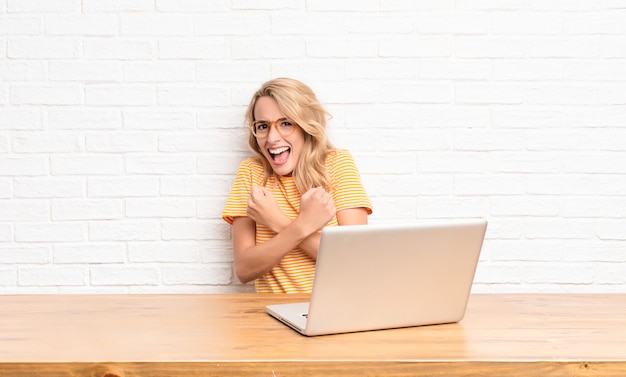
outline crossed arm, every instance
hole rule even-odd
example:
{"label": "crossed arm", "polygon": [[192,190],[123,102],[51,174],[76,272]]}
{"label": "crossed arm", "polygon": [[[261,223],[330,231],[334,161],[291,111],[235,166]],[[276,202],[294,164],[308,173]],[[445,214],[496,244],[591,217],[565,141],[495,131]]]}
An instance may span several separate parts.
{"label": "crossed arm", "polygon": [[[281,211],[271,191],[263,187],[253,185],[248,202],[247,217],[238,217],[233,220],[233,242],[235,271],[240,281],[245,283],[253,280],[261,276],[273,268],[285,255],[298,246],[313,259],[316,259],[321,234],[317,231],[327,224],[333,217],[337,215],[338,225],[345,225],[367,224],[367,210],[363,208],[355,208],[347,209],[337,212],[330,194],[320,187],[311,189],[302,195],[299,215],[293,221]],[[277,233],[273,238],[262,244],[256,244],[256,223],[265,225]]]}

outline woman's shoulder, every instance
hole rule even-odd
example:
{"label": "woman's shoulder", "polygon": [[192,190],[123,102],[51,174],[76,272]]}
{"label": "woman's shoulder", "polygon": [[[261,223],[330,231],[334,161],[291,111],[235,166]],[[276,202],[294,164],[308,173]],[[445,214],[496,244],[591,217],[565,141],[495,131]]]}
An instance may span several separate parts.
{"label": "woman's shoulder", "polygon": [[353,157],[349,151],[345,149],[333,149],[327,154],[326,162],[328,166],[332,166],[339,163],[344,163],[353,161]]}
{"label": "woman's shoulder", "polygon": [[261,179],[264,175],[264,168],[261,162],[255,157],[249,157],[242,160],[239,165],[237,172],[237,176],[245,176],[250,177],[254,181]]}
{"label": "woman's shoulder", "polygon": [[240,169],[244,168],[250,170],[263,170],[263,166],[262,164],[257,157],[255,157],[251,156],[251,157],[244,158],[240,163],[239,167]]}

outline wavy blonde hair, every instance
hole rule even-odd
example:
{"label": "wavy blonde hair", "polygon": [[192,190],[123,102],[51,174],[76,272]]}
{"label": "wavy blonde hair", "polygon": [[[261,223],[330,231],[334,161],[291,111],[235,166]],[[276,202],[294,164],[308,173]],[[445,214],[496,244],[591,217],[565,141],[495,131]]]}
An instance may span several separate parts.
{"label": "wavy blonde hair", "polygon": [[278,183],[278,177],[267,160],[264,156],[250,127],[254,120],[254,110],[258,99],[265,96],[273,98],[277,102],[280,109],[284,115],[295,122],[304,132],[304,148],[292,174],[297,187],[300,193],[305,193],[308,189],[321,186],[329,191],[329,178],[325,168],[326,157],[333,148],[327,137],[326,127],[328,114],[323,107],[310,87],[297,80],[288,78],[277,78],[264,83],[261,87],[253,96],[245,114],[246,125],[249,129],[248,145],[264,168],[264,185],[272,175]]}

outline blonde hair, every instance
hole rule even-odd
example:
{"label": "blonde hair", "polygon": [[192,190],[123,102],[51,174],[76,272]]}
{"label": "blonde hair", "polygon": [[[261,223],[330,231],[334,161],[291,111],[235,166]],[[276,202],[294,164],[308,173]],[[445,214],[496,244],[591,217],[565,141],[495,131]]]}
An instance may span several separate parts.
{"label": "blonde hair", "polygon": [[254,110],[258,99],[265,96],[273,98],[277,103],[282,113],[297,124],[304,132],[304,148],[292,174],[297,187],[300,193],[305,193],[308,189],[321,186],[329,190],[329,179],[325,167],[326,157],[333,148],[327,137],[326,126],[328,113],[324,109],[311,88],[298,80],[287,78],[277,78],[263,84],[253,96],[245,114],[246,125],[250,128],[249,134],[248,145],[264,168],[264,185],[272,175],[278,183],[278,177],[263,154],[249,125],[254,121]]}

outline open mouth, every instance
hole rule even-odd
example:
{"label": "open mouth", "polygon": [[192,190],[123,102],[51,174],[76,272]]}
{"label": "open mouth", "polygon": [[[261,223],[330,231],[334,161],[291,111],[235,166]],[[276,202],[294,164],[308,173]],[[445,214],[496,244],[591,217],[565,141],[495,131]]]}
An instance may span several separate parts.
{"label": "open mouth", "polygon": [[291,150],[291,148],[287,147],[279,147],[281,148],[270,149],[268,150],[269,154],[272,159],[274,163],[279,164],[285,163],[289,157]]}

